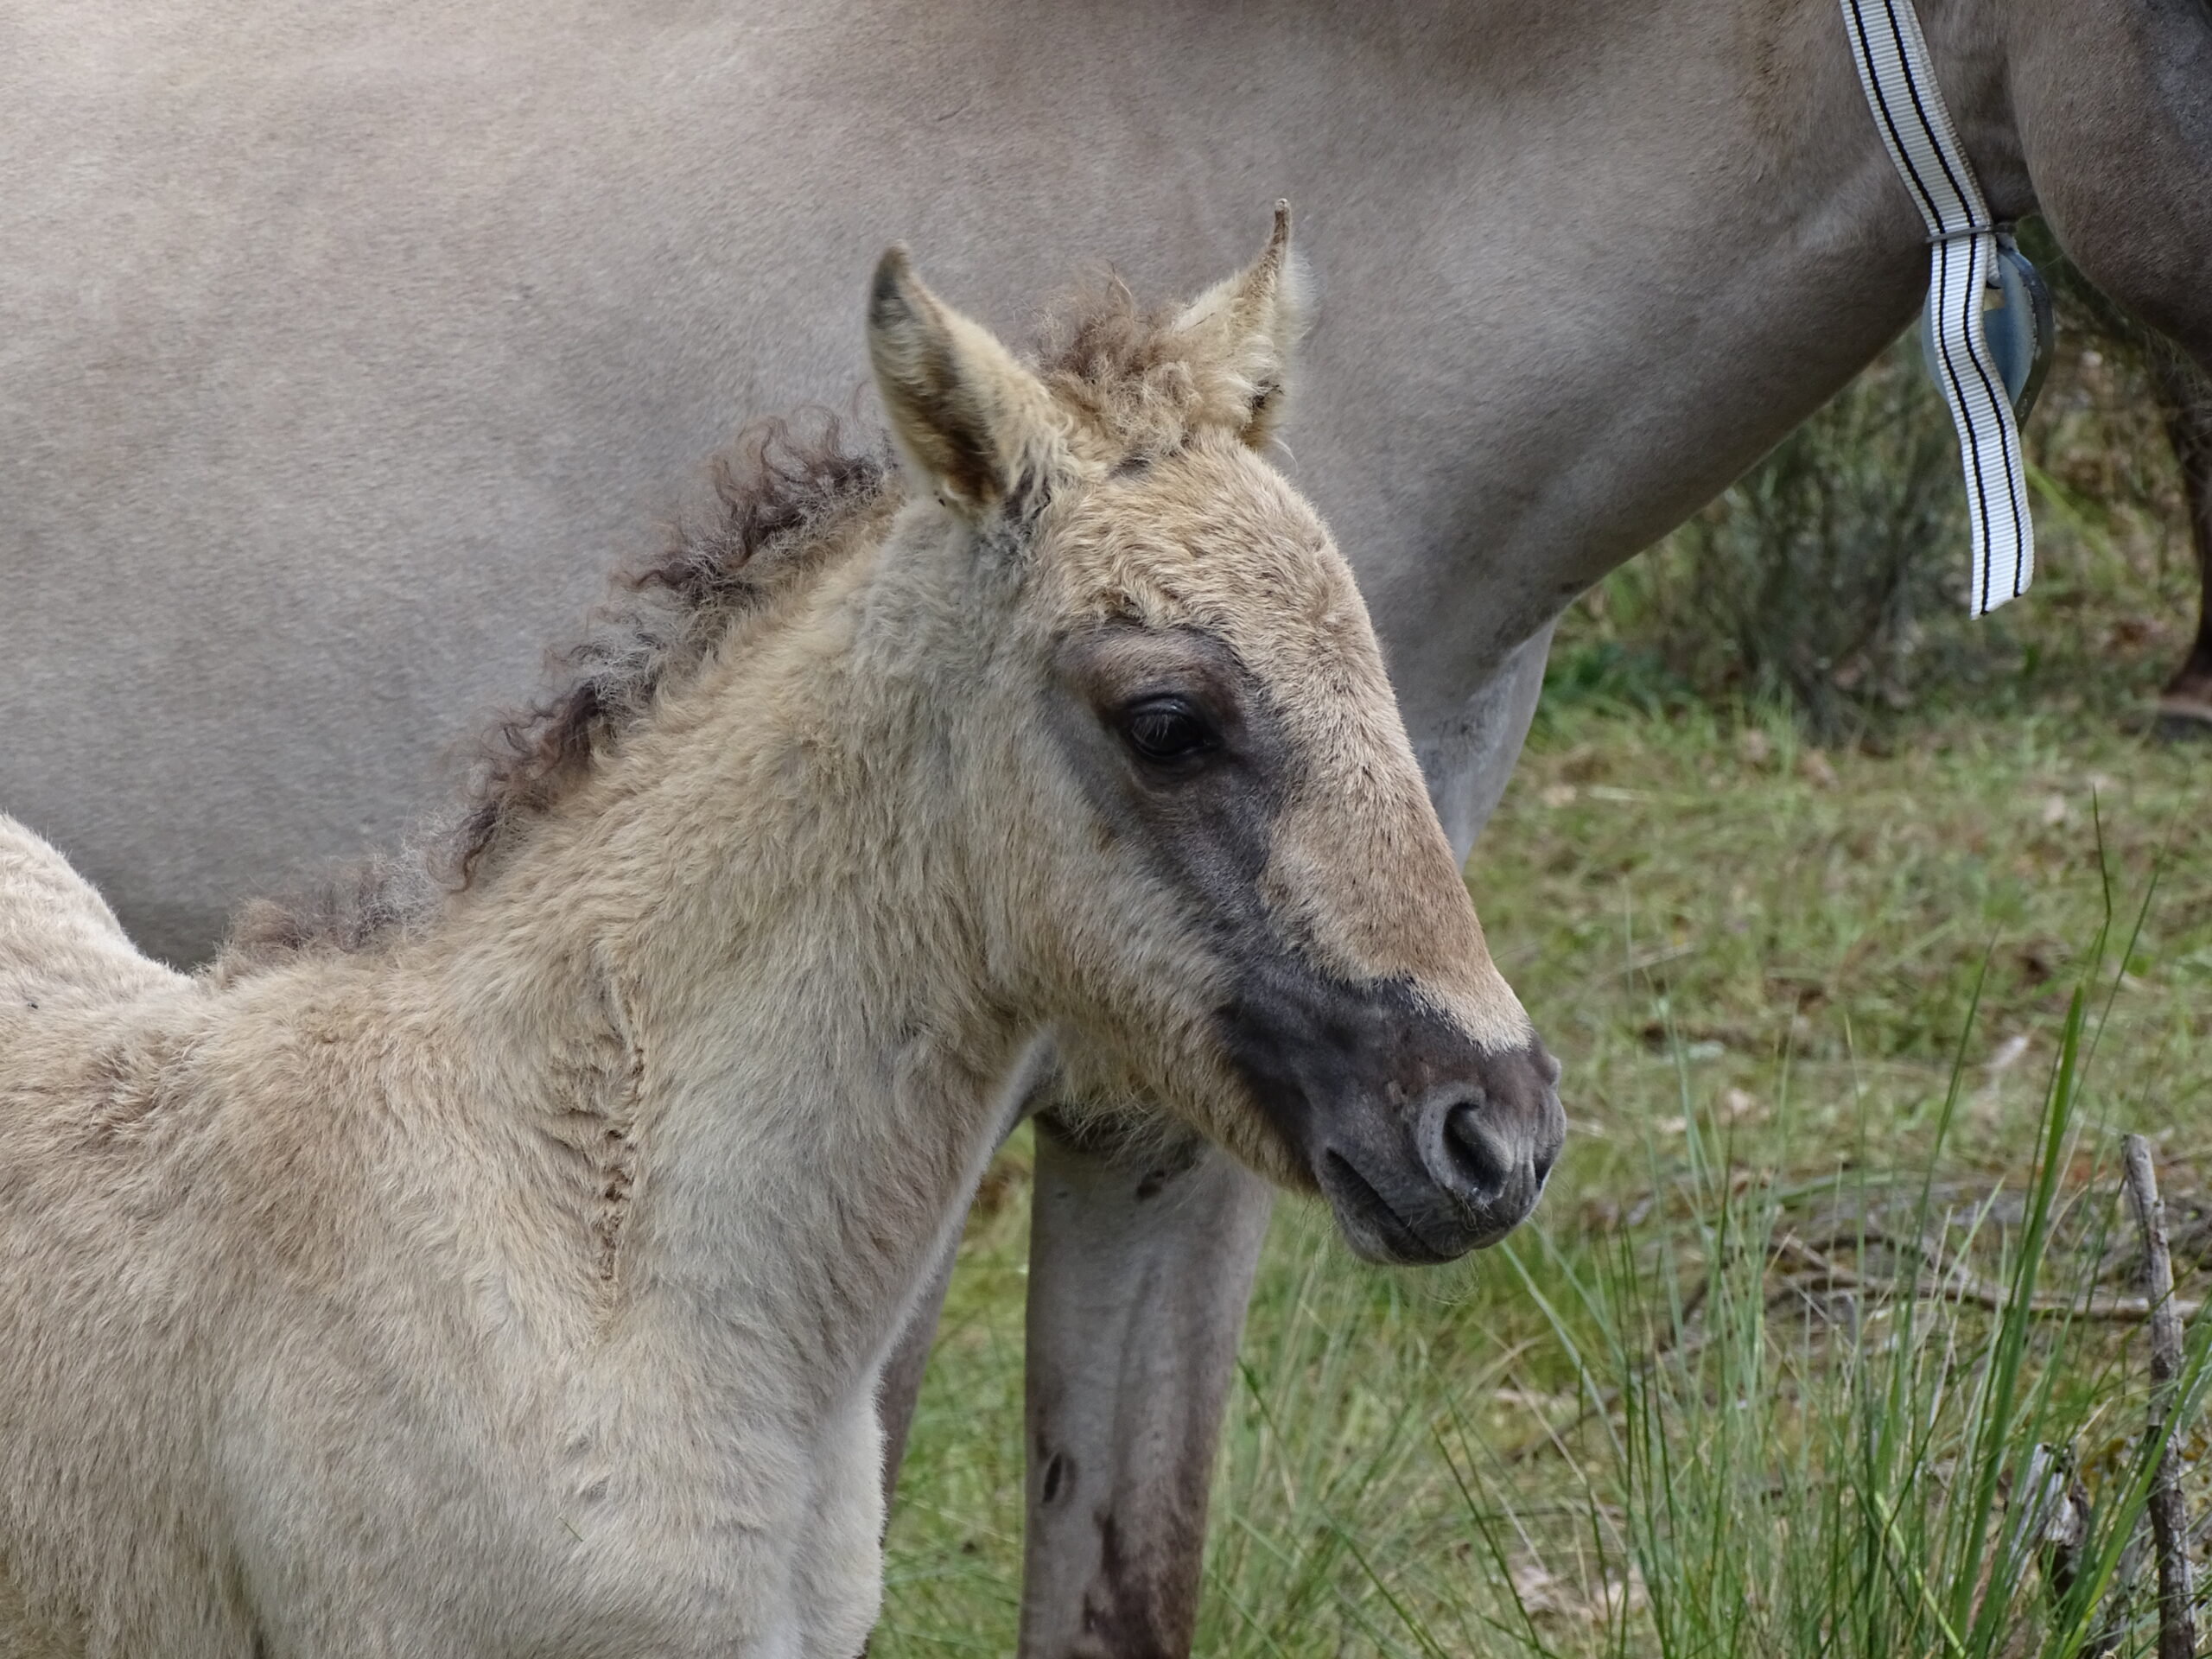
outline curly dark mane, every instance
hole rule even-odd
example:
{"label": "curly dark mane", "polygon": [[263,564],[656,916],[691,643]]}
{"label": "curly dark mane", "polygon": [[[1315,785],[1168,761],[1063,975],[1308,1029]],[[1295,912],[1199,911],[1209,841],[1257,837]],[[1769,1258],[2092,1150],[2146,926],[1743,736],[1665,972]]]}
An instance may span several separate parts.
{"label": "curly dark mane", "polygon": [[525,823],[542,817],[651,709],[658,694],[693,671],[736,620],[822,568],[852,539],[838,533],[856,512],[886,494],[888,474],[885,452],[848,449],[835,415],[815,410],[801,431],[780,417],[754,423],[711,464],[716,509],[699,521],[678,526],[658,554],[613,576],[613,598],[593,614],[581,639],[548,654],[549,676],[560,689],[496,720],[475,744],[459,818],[410,855],[379,855],[338,868],[299,892],[249,901],[235,918],[220,961],[227,971],[245,971],[309,950],[359,951],[376,946],[435,910],[445,893],[463,889]]}
{"label": "curly dark mane", "polygon": [[1122,279],[1110,271],[1049,316],[1035,367],[1055,394],[1096,429],[1113,435],[1133,458],[1152,459],[1181,441],[1198,392],[1190,372],[1187,342],[1174,334],[1173,308],[1145,309]]}
{"label": "curly dark mane", "polygon": [[548,658],[567,683],[554,695],[498,721],[480,741],[468,801],[449,854],[454,876],[463,887],[515,823],[541,815],[647,710],[663,686],[695,667],[735,620],[818,566],[840,541],[832,532],[856,508],[881,494],[887,474],[883,456],[844,449],[836,418],[819,410],[819,431],[804,437],[780,418],[757,423],[712,464],[718,512],[704,525],[679,530],[664,552],[613,578],[631,602],[603,609],[586,637]]}
{"label": "curly dark mane", "polygon": [[[836,415],[815,409],[795,425],[779,418],[753,423],[712,465],[716,508],[702,521],[678,527],[660,554],[613,577],[613,598],[594,613],[580,640],[549,654],[549,676],[559,689],[494,721],[469,756],[468,785],[451,826],[402,854],[380,855],[341,868],[302,891],[248,903],[235,917],[218,971],[245,973],[309,950],[363,951],[407,931],[470,883],[531,823],[541,818],[647,715],[661,692],[692,673],[739,620],[823,568],[857,539],[848,533],[855,518],[893,487],[884,441],[864,451],[845,448]],[[1157,456],[1180,441],[1200,395],[1170,313],[1143,311],[1125,283],[1109,273],[1049,318],[1035,369],[1073,413],[1134,459]]]}

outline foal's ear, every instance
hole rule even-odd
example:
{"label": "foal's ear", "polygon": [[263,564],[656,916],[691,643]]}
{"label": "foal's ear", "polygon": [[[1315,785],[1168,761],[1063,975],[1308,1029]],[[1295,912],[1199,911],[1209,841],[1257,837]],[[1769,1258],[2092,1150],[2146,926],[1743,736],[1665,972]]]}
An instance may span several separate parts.
{"label": "foal's ear", "polygon": [[868,317],[869,353],[878,388],[897,442],[910,465],[956,508],[978,517],[1025,492],[1040,475],[1055,438],[1049,392],[988,331],[943,304],[913,275],[905,247],[894,245],[881,257],[873,281]]}
{"label": "foal's ear", "polygon": [[1199,365],[1220,375],[1221,413],[1250,448],[1264,448],[1279,426],[1287,398],[1294,358],[1310,320],[1312,285],[1304,264],[1292,251],[1290,208],[1287,201],[1277,201],[1272,237],[1257,259],[1244,270],[1205,291],[1186,307],[1174,325],[1176,331],[1194,336]]}

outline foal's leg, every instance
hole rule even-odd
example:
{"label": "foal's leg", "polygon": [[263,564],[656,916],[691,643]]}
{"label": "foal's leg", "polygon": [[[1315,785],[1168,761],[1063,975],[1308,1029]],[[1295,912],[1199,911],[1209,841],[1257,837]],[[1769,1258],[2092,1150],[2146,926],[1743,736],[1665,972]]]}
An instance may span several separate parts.
{"label": "foal's leg", "polygon": [[960,1235],[956,1230],[950,1236],[917,1299],[898,1344],[884,1364],[877,1389],[877,1403],[882,1433],[882,1482],[887,1518],[893,1497],[925,1366],[957,1255]]}
{"label": "foal's leg", "polygon": [[1264,1183],[1206,1144],[1192,1140],[1167,1156],[1134,1160],[1107,1145],[1089,1145],[1043,1115],[1038,1120],[1027,1313],[1027,1503],[1020,1653],[1027,1659],[1169,1659],[1188,1653],[1195,1620],[1208,1494],[1224,1405],[1273,1195]]}

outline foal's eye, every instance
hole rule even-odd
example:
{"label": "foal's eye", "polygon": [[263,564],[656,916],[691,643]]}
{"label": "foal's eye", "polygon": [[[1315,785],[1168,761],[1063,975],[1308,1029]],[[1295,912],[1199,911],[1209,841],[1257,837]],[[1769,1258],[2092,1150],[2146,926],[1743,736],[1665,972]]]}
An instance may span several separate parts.
{"label": "foal's eye", "polygon": [[1138,703],[1124,712],[1122,728],[1125,740],[1140,756],[1156,763],[1186,761],[1211,750],[1216,744],[1215,735],[1205,720],[1190,704],[1177,697],[1160,697]]}

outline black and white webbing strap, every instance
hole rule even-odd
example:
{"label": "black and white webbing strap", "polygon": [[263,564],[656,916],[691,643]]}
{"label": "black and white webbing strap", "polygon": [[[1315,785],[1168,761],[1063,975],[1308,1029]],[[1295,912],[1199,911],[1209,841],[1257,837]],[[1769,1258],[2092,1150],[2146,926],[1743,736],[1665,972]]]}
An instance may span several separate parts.
{"label": "black and white webbing strap", "polygon": [[1969,611],[1978,615],[2026,591],[2033,571],[2032,531],[2018,423],[1981,323],[1984,296],[1999,255],[1998,231],[1957,138],[1931,67],[1913,0],[1840,0],[1858,71],[1882,139],[1926,223],[1932,249],[1929,310],[1938,378],[1959,435],[1973,536]]}

